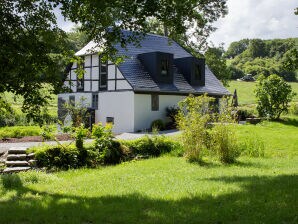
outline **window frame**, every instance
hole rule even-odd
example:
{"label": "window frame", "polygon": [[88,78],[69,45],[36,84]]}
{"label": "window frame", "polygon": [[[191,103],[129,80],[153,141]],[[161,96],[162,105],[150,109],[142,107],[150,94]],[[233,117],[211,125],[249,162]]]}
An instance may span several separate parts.
{"label": "window frame", "polygon": [[[162,58],[160,62],[160,72],[161,76],[165,77],[169,76],[169,62],[168,58]],[[165,66],[165,69],[162,68]],[[162,72],[165,71],[165,73]]]}
{"label": "window frame", "polygon": [[[102,90],[106,90],[108,85],[108,62],[107,62],[103,64],[102,60],[101,59],[100,57],[99,62],[99,89]],[[103,78],[105,75],[105,83],[104,85],[102,84],[103,80]],[[102,71],[102,67],[105,67],[105,71]]]}
{"label": "window frame", "polygon": [[159,111],[159,95],[157,94],[151,94],[151,111]]}
{"label": "window frame", "polygon": [[99,98],[98,97],[98,93],[93,93],[92,96],[92,108],[98,110],[98,106],[99,102],[98,103]]}

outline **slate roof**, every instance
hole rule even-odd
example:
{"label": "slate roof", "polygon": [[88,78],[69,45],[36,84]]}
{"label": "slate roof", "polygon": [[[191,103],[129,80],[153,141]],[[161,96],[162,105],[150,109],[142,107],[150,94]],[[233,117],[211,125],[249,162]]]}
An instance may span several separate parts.
{"label": "slate roof", "polygon": [[[157,51],[162,52],[170,53],[174,55],[174,59],[186,57],[191,57],[192,55],[174,41],[169,39],[168,37],[151,34],[146,34],[140,43],[141,47],[137,47],[132,44],[127,45],[126,49],[122,48],[120,44],[116,44],[115,47],[120,55],[126,56],[125,61],[118,66],[120,71],[130,84],[135,92],[159,92],[177,94],[191,94],[189,93],[198,94],[207,93],[211,95],[226,95],[230,94],[229,92],[214,75],[206,65],[205,69],[205,86],[194,86],[189,84],[186,80],[183,75],[178,72],[176,68],[174,68],[174,80],[173,84],[164,84],[156,83],[145,69],[138,58],[138,54],[153,52]],[[95,47],[95,43],[91,41],[75,55],[83,55],[90,54],[90,50],[97,53],[99,49]],[[125,35],[129,35],[130,31],[123,31]]]}

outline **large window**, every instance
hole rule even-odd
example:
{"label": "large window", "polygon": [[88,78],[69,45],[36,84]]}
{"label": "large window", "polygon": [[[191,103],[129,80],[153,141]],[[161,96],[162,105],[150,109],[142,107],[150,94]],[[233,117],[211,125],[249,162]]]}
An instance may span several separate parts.
{"label": "large window", "polygon": [[99,78],[99,83],[100,89],[106,89],[107,87],[107,63],[105,63],[101,62],[100,65],[99,73],[100,71]]}
{"label": "large window", "polygon": [[151,105],[152,111],[158,111],[159,109],[159,95],[155,94],[152,94],[151,97]]}
{"label": "large window", "polygon": [[161,62],[161,75],[164,76],[168,76],[169,72],[169,63],[167,59],[162,59]]}
{"label": "large window", "polygon": [[202,76],[201,78],[201,73],[200,66],[199,65],[195,65],[195,73],[194,77],[196,81],[197,81],[201,80]]}

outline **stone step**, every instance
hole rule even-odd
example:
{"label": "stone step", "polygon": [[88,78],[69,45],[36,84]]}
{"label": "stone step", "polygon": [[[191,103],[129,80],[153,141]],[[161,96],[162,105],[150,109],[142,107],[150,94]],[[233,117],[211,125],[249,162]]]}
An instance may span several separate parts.
{"label": "stone step", "polygon": [[13,147],[8,150],[8,154],[26,154],[27,147]]}
{"label": "stone step", "polygon": [[36,164],[36,160],[32,159],[28,161],[29,165],[32,167],[34,167]]}
{"label": "stone step", "polygon": [[32,169],[29,167],[10,167],[5,169],[4,168],[3,173],[13,173],[17,172],[26,171]]}
{"label": "stone step", "polygon": [[6,166],[11,167],[28,167],[29,165],[30,164],[26,161],[7,161],[5,162]]}
{"label": "stone step", "polygon": [[8,154],[8,155],[6,159],[8,161],[18,161],[16,160],[21,161],[19,160],[23,161],[27,159],[27,155],[25,154]]}
{"label": "stone step", "polygon": [[29,153],[28,155],[27,153],[27,158],[31,159],[35,157],[35,153]]}

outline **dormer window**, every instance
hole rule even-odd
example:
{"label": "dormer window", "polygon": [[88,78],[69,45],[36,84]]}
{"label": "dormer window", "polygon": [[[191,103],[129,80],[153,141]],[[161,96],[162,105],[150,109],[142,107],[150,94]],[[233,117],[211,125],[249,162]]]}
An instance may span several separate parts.
{"label": "dormer window", "polygon": [[199,65],[195,65],[194,78],[196,81],[200,81],[202,77],[201,78],[201,73],[200,66]]}
{"label": "dormer window", "polygon": [[167,59],[162,59],[161,62],[161,75],[164,76],[168,76],[169,72],[169,63]]}

